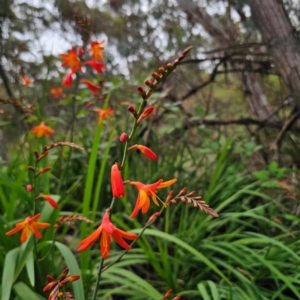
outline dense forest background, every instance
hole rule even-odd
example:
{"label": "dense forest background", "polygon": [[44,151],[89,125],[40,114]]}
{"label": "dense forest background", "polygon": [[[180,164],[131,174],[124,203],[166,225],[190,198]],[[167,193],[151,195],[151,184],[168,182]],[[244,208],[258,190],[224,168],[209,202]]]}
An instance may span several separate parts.
{"label": "dense forest background", "polygon": [[[187,187],[201,193],[204,200],[220,214],[217,220],[191,209],[178,207],[157,224],[156,230],[165,230],[165,238],[169,243],[158,242],[158,236],[151,229],[148,238],[153,250],[147,250],[147,244],[128,258],[128,263],[120,267],[134,272],[144,280],[149,280],[158,291],[162,292],[168,288],[189,299],[300,299],[299,264],[299,210],[300,122],[300,3],[295,0],[149,0],[145,1],[129,0],[38,0],[32,1],[0,0],[0,186],[0,198],[9,197],[11,186],[6,182],[18,182],[25,187],[27,159],[23,149],[31,149],[31,139],[29,132],[37,122],[45,120],[59,135],[52,142],[71,139],[86,149],[85,154],[59,152],[51,158],[53,177],[48,179],[50,192],[72,200],[63,210],[70,211],[80,206],[84,193],[85,170],[93,142],[93,134],[97,117],[83,106],[93,99],[82,87],[65,90],[63,99],[54,99],[50,89],[60,87],[65,74],[59,54],[68,52],[72,46],[84,46],[84,33],[78,23],[78,18],[86,18],[93,31],[93,40],[105,40],[105,72],[100,79],[103,90],[110,94],[110,102],[116,113],[116,121],[106,123],[104,137],[109,140],[113,126],[119,136],[130,122],[124,117],[128,103],[138,103],[140,97],[135,88],[150,77],[151,72],[171,61],[187,47],[193,47],[186,59],[179,64],[175,72],[157,88],[149,102],[157,108],[150,124],[143,126],[136,139],[156,150],[164,158],[156,166],[152,161],[142,166],[136,157],[129,158],[130,163],[137,167],[127,177],[138,177],[142,181],[155,181],[161,169],[167,178],[178,177],[177,188]],[[102,211],[110,202],[109,167],[102,167],[101,162],[104,158],[113,165],[121,151],[117,138],[111,142],[109,155],[105,153],[107,142],[99,144],[96,172],[103,168],[101,196],[104,200],[96,207]],[[105,278],[102,295],[115,295],[109,289],[120,287],[115,296],[129,295],[127,299],[147,299],[136,295],[133,287],[115,279]],[[0,265],[4,262],[5,253],[13,247],[1,247]],[[67,233],[65,242],[78,235],[76,231]],[[120,213],[116,218],[122,224],[129,221]],[[86,292],[92,287],[88,279],[84,284]],[[126,211],[126,204],[119,202],[119,210]],[[32,114],[33,105],[39,107],[38,114]],[[33,82],[27,86],[22,78],[29,78]],[[0,214],[5,217],[5,208],[1,205]],[[135,265],[134,254],[142,260]],[[93,75],[92,71],[86,68],[86,74]],[[77,102],[72,102],[75,93]],[[133,191],[128,196],[136,197]]]}

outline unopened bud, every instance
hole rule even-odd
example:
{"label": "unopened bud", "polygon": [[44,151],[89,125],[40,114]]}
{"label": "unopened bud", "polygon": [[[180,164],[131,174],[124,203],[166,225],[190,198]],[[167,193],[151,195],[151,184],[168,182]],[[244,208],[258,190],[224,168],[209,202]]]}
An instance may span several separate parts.
{"label": "unopened bud", "polygon": [[31,113],[34,112],[30,109],[23,109],[23,113]]}
{"label": "unopened bud", "polygon": [[150,80],[145,80],[145,82],[144,82],[147,86],[152,87],[153,85],[152,81]]}
{"label": "unopened bud", "polygon": [[140,95],[144,98],[146,96],[146,92],[142,86],[138,86],[137,89]]}
{"label": "unopened bud", "polygon": [[29,184],[29,185],[26,186],[26,190],[29,192],[31,192],[33,190],[33,186]]}
{"label": "unopened bud", "polygon": [[180,197],[181,200],[184,204],[186,202],[186,198],[184,197]]}
{"label": "unopened bud", "polygon": [[93,102],[89,101],[91,102],[87,102],[85,106],[87,108],[91,107],[93,104]]}
{"label": "unopened bud", "polygon": [[171,300],[178,300],[182,297],[180,295],[178,295],[176,296]]}
{"label": "unopened bud", "polygon": [[133,105],[129,105],[127,109],[128,109],[128,111],[132,113],[135,117],[137,116],[137,112],[134,106]]}
{"label": "unopened bud", "polygon": [[35,175],[35,177],[39,176],[41,174],[49,171],[50,170],[52,169],[49,167],[45,167],[47,168],[44,168],[38,171]]}
{"label": "unopened bud", "polygon": [[186,195],[186,197],[190,197],[194,195],[196,192],[194,191],[192,191]]}
{"label": "unopened bud", "polygon": [[44,157],[48,155],[49,152],[46,151],[42,153],[37,159],[37,161],[39,161],[44,158]]}
{"label": "unopened bud", "polygon": [[78,54],[80,58],[84,53],[83,48],[80,46],[78,49]]}
{"label": "unopened bud", "polygon": [[66,277],[69,271],[68,267],[67,269],[66,267],[61,274],[59,280],[60,281],[64,280]]}
{"label": "unopened bud", "polygon": [[34,173],[35,169],[33,166],[28,166],[28,168],[27,166],[28,170],[33,171]]}
{"label": "unopened bud", "polygon": [[34,151],[34,154],[37,159],[39,156],[38,152],[36,151]]}
{"label": "unopened bud", "polygon": [[154,79],[158,79],[162,76],[156,72],[152,72],[151,75]]}
{"label": "unopened bud", "polygon": [[167,299],[172,293],[172,289],[171,289],[169,290],[168,290],[162,299],[163,300]]}
{"label": "unopened bud", "polygon": [[174,192],[172,191],[170,191],[167,197],[166,202],[166,203],[170,202],[171,198],[172,199]]}
{"label": "unopened bud", "polygon": [[149,106],[151,107],[146,108],[142,113],[139,118],[137,122],[139,123],[144,119],[148,117],[153,111],[155,108],[154,106]]}
{"label": "unopened bud", "polygon": [[185,193],[186,193],[187,189],[185,186],[178,194],[177,197],[179,197]]}
{"label": "unopened bud", "polygon": [[127,133],[123,133],[121,134],[119,140],[120,138],[120,142],[126,142],[128,140],[128,136]]}
{"label": "unopened bud", "polygon": [[161,213],[157,212],[152,215],[150,217],[147,222],[146,226],[149,226],[156,218],[160,216],[160,214]]}
{"label": "unopened bud", "polygon": [[159,66],[158,71],[163,74],[165,71],[166,70],[162,67],[160,67]]}
{"label": "unopened bud", "polygon": [[173,64],[169,63],[167,65],[168,70],[169,69],[173,68]]}
{"label": "unopened bud", "polygon": [[173,199],[170,201],[172,204],[176,204],[177,203],[175,199]]}

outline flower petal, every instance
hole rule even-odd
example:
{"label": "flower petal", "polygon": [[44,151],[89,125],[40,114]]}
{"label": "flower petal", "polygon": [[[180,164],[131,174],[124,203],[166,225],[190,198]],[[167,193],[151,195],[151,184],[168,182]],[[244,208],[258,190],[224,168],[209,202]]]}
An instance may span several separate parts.
{"label": "flower petal", "polygon": [[92,245],[99,237],[102,231],[102,225],[100,225],[92,234],[83,240],[78,243],[81,245],[78,249],[79,252],[83,251]]}
{"label": "flower petal", "polygon": [[100,245],[102,257],[105,259],[109,256],[110,252],[111,234],[110,236],[107,232],[103,230],[100,241]]}

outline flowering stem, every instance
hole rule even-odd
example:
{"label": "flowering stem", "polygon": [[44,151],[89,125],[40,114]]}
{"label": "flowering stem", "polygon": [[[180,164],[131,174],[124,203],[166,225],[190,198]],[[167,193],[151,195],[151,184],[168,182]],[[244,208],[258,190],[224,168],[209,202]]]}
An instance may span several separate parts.
{"label": "flowering stem", "polygon": [[100,261],[100,262],[97,275],[96,283],[92,298],[92,300],[96,300],[96,297],[99,284],[102,272],[101,271],[101,270],[103,266],[104,261],[103,256]]}
{"label": "flowering stem", "polygon": [[[161,74],[151,82],[149,86],[149,90],[142,95],[142,101],[140,105],[134,120],[133,126],[130,133],[125,145],[122,158],[121,169],[124,167],[127,158],[128,150],[129,143],[135,132],[139,124],[137,120],[143,112],[147,104],[147,101],[151,96],[156,89],[159,83],[160,83],[171,73],[175,70],[178,64],[186,55],[190,51],[192,47],[187,47],[182,53],[172,64],[168,64],[166,70],[163,70],[163,74]],[[117,259],[117,260],[107,266],[102,270],[103,262],[104,264],[104,260],[102,257],[101,259],[98,270],[96,284],[92,299],[95,300],[102,272],[121,259],[129,250],[125,250]],[[142,235],[146,228],[150,226],[156,218],[155,216],[150,222],[148,221],[138,236],[138,239]],[[112,210],[115,202],[115,198],[112,198],[112,202],[111,202],[109,214]],[[166,206],[163,206],[159,213],[162,213]],[[129,246],[133,246],[136,240],[135,239]]]}
{"label": "flowering stem", "polygon": [[[151,221],[151,222],[148,221],[144,226],[139,234],[137,239],[132,241],[130,244],[131,248],[135,243],[137,240],[138,242],[138,240],[149,226],[153,224],[157,217],[154,217]],[[109,268],[114,264],[120,261],[122,258],[129,250],[124,250],[122,254],[115,260],[106,266],[101,270],[101,273],[108,269]],[[159,215],[167,208],[163,205],[160,211],[159,210]]]}

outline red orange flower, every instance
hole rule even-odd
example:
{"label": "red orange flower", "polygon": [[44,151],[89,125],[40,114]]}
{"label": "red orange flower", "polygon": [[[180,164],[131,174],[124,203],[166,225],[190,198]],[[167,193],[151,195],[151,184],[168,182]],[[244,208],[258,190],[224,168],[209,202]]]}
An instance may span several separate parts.
{"label": "red orange flower", "polygon": [[122,247],[127,250],[131,249],[131,246],[125,242],[124,238],[130,240],[135,240],[139,237],[136,234],[128,233],[115,227],[111,222],[109,218],[107,210],[102,220],[101,224],[92,234],[82,241],[80,242],[80,246],[78,249],[79,252],[86,250],[89,247],[96,242],[96,241],[100,236],[100,247],[102,256],[105,260],[109,256],[110,252],[110,246],[112,238]]}
{"label": "red orange flower", "polygon": [[80,80],[80,82],[86,84],[87,86],[93,93],[95,95],[100,91],[100,87],[96,85],[90,81],[85,79],[81,79],[83,80]]}
{"label": "red orange flower", "polygon": [[175,183],[177,180],[175,177],[174,179],[164,182],[163,183],[163,179],[151,184],[144,184],[140,182],[132,182],[134,181],[129,182],[129,184],[134,185],[138,190],[138,196],[135,207],[130,217],[130,218],[134,218],[138,213],[141,209],[143,214],[147,213],[150,207],[150,196],[154,202],[158,207],[159,205],[156,194],[158,192],[157,189],[164,188],[169,186]]}
{"label": "red orange flower", "polygon": [[64,66],[69,65],[72,73],[76,73],[77,68],[80,72],[82,72],[80,59],[79,58],[74,47],[73,46],[70,52],[71,53],[67,53],[61,54],[60,55],[64,60],[61,65],[62,66]]}
{"label": "red orange flower", "polygon": [[91,48],[90,48],[87,50],[92,52],[92,53],[91,57],[95,60],[93,61],[97,61],[98,58],[101,62],[102,60],[103,62],[104,58],[102,53],[104,49],[103,45],[105,41],[103,40],[98,43],[99,42],[93,41],[91,43]]}
{"label": "red orange flower", "polygon": [[102,74],[105,68],[105,65],[102,63],[100,63],[96,61],[86,61],[84,64],[88,65],[94,69],[98,74]]}
{"label": "red orange flower", "polygon": [[57,209],[58,208],[58,204],[57,203],[51,196],[43,194],[39,195],[36,199],[38,200],[39,199],[43,199],[47,201],[54,209]]}
{"label": "red orange flower", "polygon": [[151,106],[147,108],[146,108],[142,113],[139,118],[137,122],[139,123],[144,119],[148,117],[155,109],[155,106]]}
{"label": "red orange flower", "polygon": [[125,190],[123,182],[122,176],[117,163],[116,163],[112,166],[111,171],[111,179],[112,191],[113,197],[119,198],[123,198],[125,195]]}
{"label": "red orange flower", "polygon": [[65,78],[62,83],[62,85],[67,87],[68,88],[72,88],[72,72],[68,74]]}
{"label": "red orange flower", "polygon": [[144,155],[149,158],[153,160],[157,160],[158,158],[156,154],[149,148],[145,146],[136,144],[137,145],[131,146],[132,147],[128,148],[128,152],[129,151],[136,149],[140,150],[142,153]]}
{"label": "red orange flower", "polygon": [[43,136],[44,134],[47,138],[48,137],[55,131],[51,128],[46,126],[44,122],[41,122],[40,125],[34,127],[31,131],[32,133],[36,133],[37,138],[39,138]]}
{"label": "red orange flower", "polygon": [[101,124],[104,118],[108,118],[109,120],[110,116],[110,115],[114,115],[114,110],[113,110],[110,108],[106,109],[93,109],[93,111],[98,113],[99,114],[98,125]]}
{"label": "red orange flower", "polygon": [[51,95],[55,98],[57,99],[61,96],[63,95],[63,90],[60,86],[60,88],[52,88],[50,91]]}
{"label": "red orange flower", "polygon": [[5,233],[7,234],[5,235],[9,236],[18,232],[22,230],[21,238],[20,239],[21,243],[23,243],[27,240],[30,235],[30,231],[31,232],[38,238],[42,238],[42,237],[41,233],[36,229],[41,228],[46,228],[50,226],[50,223],[34,222],[40,218],[41,214],[38,214],[32,217],[28,217],[22,222],[16,224],[14,229]]}
{"label": "red orange flower", "polygon": [[28,86],[29,85],[33,82],[32,81],[30,78],[26,77],[21,77],[21,79],[23,82],[23,84]]}

